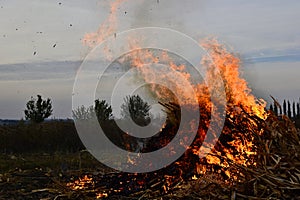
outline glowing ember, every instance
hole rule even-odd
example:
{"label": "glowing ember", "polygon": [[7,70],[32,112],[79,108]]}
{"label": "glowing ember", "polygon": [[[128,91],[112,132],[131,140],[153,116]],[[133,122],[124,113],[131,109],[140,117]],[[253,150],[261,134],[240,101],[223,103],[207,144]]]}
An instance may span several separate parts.
{"label": "glowing ember", "polygon": [[74,181],[74,182],[67,183],[67,186],[71,188],[73,190],[80,190],[88,188],[91,186],[94,186],[95,183],[94,183],[93,179],[89,177],[86,174],[83,178],[79,178],[79,179]]}
{"label": "glowing ember", "polygon": [[[94,190],[95,186],[95,183],[92,177],[90,177],[87,175],[86,174],[83,178],[79,178],[79,179],[74,181],[74,182],[67,183],[67,187],[68,187],[75,191],[77,190],[81,190],[92,189]],[[99,192],[95,191],[97,200],[98,199],[108,197],[108,193],[106,192]]]}
{"label": "glowing ember", "polygon": [[97,199],[108,197],[108,194],[106,193],[97,193],[96,196]]}

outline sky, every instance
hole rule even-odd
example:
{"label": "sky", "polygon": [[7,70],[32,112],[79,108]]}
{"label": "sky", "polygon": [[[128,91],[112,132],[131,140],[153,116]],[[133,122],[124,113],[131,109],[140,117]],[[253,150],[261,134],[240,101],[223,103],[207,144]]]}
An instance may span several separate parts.
{"label": "sky", "polygon": [[[207,37],[215,37],[240,56],[243,63],[241,70],[243,77],[247,80],[255,95],[271,101],[269,95],[273,96],[281,102],[284,98],[292,100],[299,100],[300,94],[300,28],[299,24],[300,14],[300,1],[294,0],[283,1],[279,0],[254,0],[250,1],[242,0],[158,0],[128,0],[119,6],[117,11],[118,25],[118,32],[134,28],[152,26],[170,28],[184,33],[197,40]],[[109,15],[109,0],[91,0],[87,1],[77,0],[0,0],[0,7],[0,103],[0,119],[19,119],[24,116],[23,112],[26,102],[33,96],[40,94],[44,97],[50,97],[53,102],[54,111],[53,118],[64,118],[71,117],[72,101],[72,91],[76,73],[84,59],[92,49],[82,44],[82,39],[85,34],[97,31],[100,25]]]}

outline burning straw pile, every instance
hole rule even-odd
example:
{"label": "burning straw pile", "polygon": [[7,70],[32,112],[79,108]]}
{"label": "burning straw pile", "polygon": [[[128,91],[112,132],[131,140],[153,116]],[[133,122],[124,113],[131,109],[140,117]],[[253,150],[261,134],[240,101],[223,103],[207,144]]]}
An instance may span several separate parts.
{"label": "burning straw pile", "polygon": [[[201,157],[200,146],[210,145],[203,142],[211,117],[211,106],[208,99],[210,98],[205,87],[198,85],[195,91],[201,91],[198,96],[200,104],[201,118],[196,138],[183,156],[170,166],[155,172],[143,174],[112,173],[85,177],[89,184],[85,185],[84,179],[68,184],[73,192],[73,197],[91,197],[117,199],[230,199],[296,199],[300,191],[300,161],[299,157],[300,151],[299,135],[292,121],[286,116],[277,116],[270,111],[266,111],[264,101],[259,101],[251,94],[246,81],[240,78],[239,71],[240,61],[236,56],[228,52],[224,47],[213,41],[205,45],[213,62],[207,63],[208,71],[214,72],[213,67],[217,67],[221,73],[224,81],[227,101],[225,123],[220,138],[213,138],[218,141],[208,155]],[[161,135],[172,137],[175,133],[179,122],[178,115],[180,108],[176,103],[161,103],[165,108],[168,115],[167,125],[161,131]],[[161,143],[166,142],[161,138]]]}
{"label": "burning straw pile", "polygon": [[[213,40],[201,45],[209,52],[209,57],[203,59],[203,65],[207,67],[206,85],[194,85],[195,94],[188,93],[184,84],[178,80],[178,90],[174,93],[179,94],[188,100],[181,107],[200,107],[201,116],[199,128],[196,127],[197,136],[184,155],[172,165],[153,173],[141,174],[114,173],[95,177],[92,188],[99,198],[106,197],[119,199],[121,194],[125,198],[147,199],[151,198],[164,199],[191,199],[195,198],[214,199],[243,198],[247,199],[294,198],[300,189],[299,155],[300,151],[299,136],[292,122],[285,116],[278,117],[265,109],[266,103],[262,100],[257,100],[251,93],[246,81],[239,76],[240,61],[237,57]],[[161,73],[154,76],[150,69],[143,66],[148,63],[158,63],[160,59],[165,59],[163,63],[169,65],[171,70],[180,73],[188,82],[192,83],[191,78],[186,72],[184,65],[178,65],[164,52],[159,56],[141,50],[131,53],[131,66],[138,70],[146,82],[150,83],[156,80],[168,80],[168,75]],[[220,73],[224,82],[227,101],[224,127],[221,136],[213,135],[210,143],[206,143],[204,139],[210,123],[212,110],[220,105],[212,105],[208,91],[219,84],[214,77],[217,69]],[[152,88],[156,96],[164,100],[161,104],[165,107],[168,114],[168,122],[161,131],[162,136],[158,143],[159,147],[164,146],[175,134],[180,121],[178,117],[179,107],[168,97],[169,91]],[[103,41],[106,36],[114,34],[117,28],[116,8],[124,1],[120,0],[112,3],[109,17],[100,27],[98,32],[85,35],[84,40],[87,45],[93,47]],[[196,97],[200,105],[190,105],[189,99]],[[203,158],[202,147],[213,150]],[[129,41],[136,50],[141,48],[133,41]],[[147,150],[157,149],[154,145]]]}

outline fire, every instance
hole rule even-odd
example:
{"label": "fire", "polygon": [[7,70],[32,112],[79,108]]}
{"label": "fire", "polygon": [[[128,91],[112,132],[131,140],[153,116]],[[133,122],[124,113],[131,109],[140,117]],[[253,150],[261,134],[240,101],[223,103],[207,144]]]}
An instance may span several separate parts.
{"label": "fire", "polygon": [[97,199],[104,198],[108,197],[108,194],[104,192],[105,193],[100,193],[96,194],[96,197]]}
{"label": "fire", "polygon": [[[255,156],[257,154],[255,146],[255,137],[251,131],[255,129],[258,134],[263,134],[263,130],[259,130],[259,127],[250,119],[253,117],[265,120],[268,116],[265,108],[266,102],[253,96],[249,87],[245,79],[241,78],[240,70],[241,62],[239,58],[234,54],[228,51],[224,46],[214,39],[202,41],[201,44],[209,54],[202,59],[201,64],[205,66],[207,74],[205,82],[197,84],[193,84],[191,76],[187,71],[187,66],[183,64],[177,64],[167,51],[154,51],[150,49],[140,49],[138,45],[142,42],[135,39],[130,39],[130,43],[133,51],[121,60],[130,63],[130,66],[136,68],[140,75],[146,83],[156,82],[156,80],[170,80],[170,74],[174,73],[179,74],[173,92],[182,95],[183,103],[179,106],[184,106],[193,108],[200,107],[204,113],[200,122],[200,128],[192,124],[186,132],[195,131],[198,133],[198,137],[189,149],[192,154],[199,157],[194,167],[196,172],[191,179],[197,180],[199,175],[205,174],[209,171],[214,171],[214,166],[222,167],[216,172],[222,172],[229,178],[237,180],[239,176],[244,176],[237,171],[231,171],[232,163],[237,165],[248,166],[256,166]],[[215,78],[216,68],[221,75],[224,82],[227,103],[226,110],[226,124],[240,124],[245,126],[245,132],[241,132],[235,131],[233,127],[225,125],[222,134],[225,139],[218,141],[217,145],[212,146],[212,143],[219,139],[215,136],[210,143],[202,144],[206,134],[206,130],[210,123],[210,118],[211,110],[219,105],[212,105],[209,93],[209,88],[218,88]],[[100,27],[96,33],[90,33],[85,35],[84,40],[85,44],[91,47],[102,42],[107,37],[113,34],[117,31],[117,7],[126,0],[115,0],[111,5],[110,14],[108,18]],[[150,89],[161,102],[173,102],[174,98],[168,89],[159,87],[151,84]],[[94,184],[91,178],[86,176],[82,179],[68,184],[73,190],[84,189],[87,184]],[[159,64],[161,63],[169,67],[168,70],[158,74],[154,72],[150,64]],[[203,152],[198,149],[203,145],[208,149],[214,147],[210,154],[204,158],[200,158]],[[193,85],[194,95],[186,91],[187,85]],[[106,197],[108,193],[100,193],[98,198]],[[167,184],[165,190],[169,189]],[[166,177],[168,180],[172,178]],[[131,159],[130,162],[135,162]]]}
{"label": "fire", "polygon": [[[95,188],[95,182],[92,177],[90,177],[87,175],[83,176],[85,177],[79,178],[80,179],[73,181],[75,182],[70,182],[66,184],[67,186],[68,187],[75,191],[79,190],[83,190],[93,188]],[[99,192],[95,191],[96,193],[96,198],[98,199],[108,197],[108,193],[106,192]]]}
{"label": "fire", "polygon": [[88,46],[92,48],[104,41],[107,37],[113,34],[117,34],[116,33],[118,25],[117,16],[117,10],[120,5],[121,4],[127,0],[115,0],[110,3],[110,12],[108,17],[101,25],[97,31],[98,32],[92,33],[86,33],[83,39],[83,43]]}
{"label": "fire", "polygon": [[88,175],[86,175],[82,178],[78,178],[80,179],[74,181],[74,182],[67,183],[67,186],[71,188],[73,190],[80,190],[85,189],[92,185],[93,187],[95,183],[94,184],[93,178],[88,177]]}
{"label": "fire", "polygon": [[[233,54],[228,51],[223,45],[219,44],[217,40],[214,39],[201,42],[202,46],[208,51],[211,58],[213,62],[212,64],[219,69],[222,75],[223,79],[225,83],[225,87],[227,96],[227,102],[236,105],[242,105],[245,110],[249,113],[253,114],[263,119],[266,119],[267,115],[265,111],[266,102],[263,99],[257,100],[255,96],[251,94],[251,90],[248,86],[246,80],[240,77],[240,70],[239,72],[241,62],[239,58]],[[210,77],[211,79],[214,77]]]}
{"label": "fire", "polygon": [[197,180],[198,179],[196,175],[193,175],[192,178],[192,180]]}
{"label": "fire", "polygon": [[[210,113],[212,108],[212,103],[207,88],[214,87],[216,83],[214,79],[215,69],[218,69],[224,81],[227,103],[227,108],[226,113],[228,116],[227,120],[235,120],[234,123],[242,123],[243,119],[246,117],[244,113],[257,117],[264,120],[268,117],[267,113],[265,109],[266,104],[264,100],[258,100],[251,94],[251,90],[248,86],[246,81],[240,77],[240,66],[241,62],[238,57],[231,53],[223,46],[215,40],[210,40],[202,43],[209,54],[207,57],[203,58],[202,62],[207,68],[207,80],[208,86],[201,84],[193,85],[189,74],[185,72],[186,66],[181,64],[177,65],[165,51],[157,56],[152,51],[138,50],[131,54],[128,58],[132,67],[136,67],[139,71],[145,82],[149,82],[162,79],[168,80],[170,78],[168,72],[159,74],[155,74],[150,67],[146,67],[148,63],[158,63],[160,62],[167,63],[170,71],[180,73],[182,79],[178,79],[177,86],[175,87],[176,93],[181,94],[184,100],[185,100],[181,106],[196,106],[193,102],[201,102],[201,106],[205,113]],[[254,140],[254,136],[249,133],[234,133],[229,128],[225,127],[222,134],[229,135],[234,139],[223,144],[219,143],[219,149],[214,149],[210,155],[206,156],[206,162],[211,165],[218,165],[225,169],[230,168],[229,161],[239,165],[250,166],[255,166],[256,164],[252,157],[256,155]],[[151,91],[160,99],[166,101],[173,101],[167,90],[159,89],[154,86]],[[199,132],[199,138],[198,142],[200,147],[206,134],[205,130],[199,129],[198,131],[195,126],[191,126],[191,129]],[[186,87],[182,83],[187,83],[191,84],[196,94],[190,94],[181,89]],[[198,148],[191,147],[195,155],[202,155]],[[206,121],[201,121],[206,127],[210,121],[208,117]],[[226,170],[223,172],[230,178],[230,171]],[[254,122],[251,125],[251,119],[247,126],[256,126]],[[211,147],[211,143],[203,144],[204,146]],[[207,170],[201,170],[202,173]],[[214,139],[219,140],[216,136]],[[194,101],[195,96],[197,101]],[[230,147],[225,147],[225,145]]]}
{"label": "fire", "polygon": [[[168,80],[164,82],[172,82],[174,78],[174,74],[176,74],[177,82],[173,89],[175,89],[174,93],[182,94],[180,95],[183,100],[182,104],[187,105],[195,104],[197,100],[195,94],[188,93],[186,89],[189,85],[191,81],[190,77],[191,75],[184,70],[186,70],[186,66],[182,64],[177,65],[168,54],[166,51],[156,52],[149,50],[140,49],[135,44],[132,49],[137,49],[132,52],[127,58],[123,58],[129,62],[132,67],[138,68],[139,75],[143,78],[146,83],[158,82],[161,80]],[[156,85],[151,85],[151,92],[161,101],[166,102],[170,102],[174,101],[173,96],[167,88],[163,88]],[[162,64],[170,67],[166,70],[162,70],[162,73],[158,73],[152,69],[152,65],[148,64]]]}

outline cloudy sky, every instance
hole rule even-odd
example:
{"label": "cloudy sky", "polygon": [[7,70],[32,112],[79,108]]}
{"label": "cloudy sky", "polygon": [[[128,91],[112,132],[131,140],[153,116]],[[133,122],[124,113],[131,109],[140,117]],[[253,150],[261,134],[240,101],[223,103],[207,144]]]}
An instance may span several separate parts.
{"label": "cloudy sky", "polygon": [[[300,14],[300,1],[294,0],[283,1],[279,0],[254,0],[250,1],[242,0],[158,0],[128,0],[118,8],[117,14],[119,21],[118,31],[123,31],[132,28],[151,26],[166,27],[180,31],[197,40],[209,36],[214,36],[238,53],[242,59],[243,63],[242,71],[250,86],[258,97],[263,97],[270,101],[269,94],[281,100],[285,98],[296,100],[300,97],[300,28],[299,24]],[[0,94],[0,118],[18,119],[22,117],[26,101],[33,95],[41,94],[45,97],[52,97],[55,118],[65,118],[71,116],[72,100],[72,89],[76,72],[91,49],[83,45],[81,40],[85,34],[96,31],[109,14],[109,0],[91,0],[87,1],[77,0],[0,0]]]}

